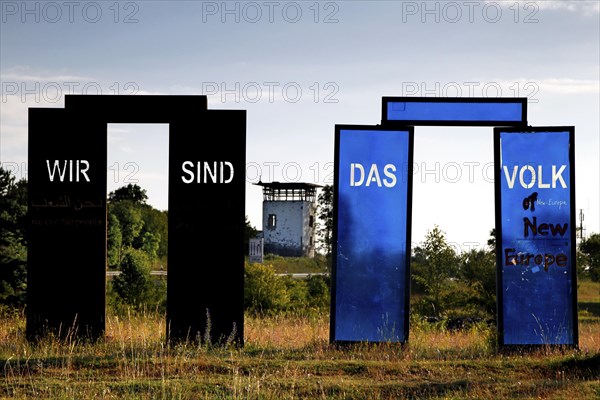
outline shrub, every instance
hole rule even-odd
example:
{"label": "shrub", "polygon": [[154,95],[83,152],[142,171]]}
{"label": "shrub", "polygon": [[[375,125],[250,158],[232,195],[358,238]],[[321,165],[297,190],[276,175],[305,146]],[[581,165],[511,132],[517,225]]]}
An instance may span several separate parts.
{"label": "shrub", "polygon": [[330,305],[330,278],[327,276],[311,275],[306,281],[308,292],[308,302],[310,306],[319,309],[328,309]]}
{"label": "shrub", "polygon": [[269,314],[284,312],[290,312],[297,315],[306,315],[328,310],[330,302],[329,277],[317,275],[310,276],[306,279],[295,279],[290,276],[278,276],[272,264],[246,263],[245,268],[245,280],[244,297],[246,310],[256,313]]}
{"label": "shrub", "polygon": [[112,287],[122,302],[138,310],[144,307],[148,308],[164,308],[166,287],[162,281],[153,279],[150,273],[150,262],[146,253],[141,250],[129,248],[124,253],[120,268],[121,273],[113,279]]}
{"label": "shrub", "polygon": [[244,300],[246,309],[258,313],[268,313],[283,310],[289,307],[290,297],[283,279],[275,275],[275,271],[272,265],[268,265],[257,263],[246,263],[245,270]]}

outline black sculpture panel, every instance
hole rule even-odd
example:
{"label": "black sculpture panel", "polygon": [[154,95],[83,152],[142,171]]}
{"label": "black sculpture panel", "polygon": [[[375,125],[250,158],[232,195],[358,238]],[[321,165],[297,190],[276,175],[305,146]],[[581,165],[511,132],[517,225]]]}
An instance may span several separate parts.
{"label": "black sculpture panel", "polygon": [[27,337],[34,340],[51,332],[62,336],[100,338],[105,330],[107,195],[107,123],[169,123],[169,236],[167,314],[167,337],[172,340],[208,338],[215,343],[224,337],[243,345],[243,283],[244,261],[246,112],[242,110],[207,110],[206,96],[86,96],[66,95],[64,108],[33,108],[29,110],[29,191]]}

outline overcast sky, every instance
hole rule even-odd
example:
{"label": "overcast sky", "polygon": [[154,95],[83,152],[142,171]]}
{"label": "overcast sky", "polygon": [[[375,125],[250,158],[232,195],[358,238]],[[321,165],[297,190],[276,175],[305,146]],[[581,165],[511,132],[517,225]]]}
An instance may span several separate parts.
{"label": "overcast sky", "polygon": [[[1,110],[0,162],[21,177],[26,177],[28,107],[64,107],[64,94],[207,94],[210,109],[247,109],[247,172],[246,213],[253,225],[262,230],[262,195],[255,181],[297,181],[332,184],[335,124],[379,124],[382,96],[528,97],[528,124],[535,126],[575,126],[577,208],[584,211],[587,233],[600,232],[600,126],[600,10],[599,1],[480,2],[410,1],[307,1],[209,2],[191,1],[1,2],[0,48]],[[494,225],[493,156],[492,128],[415,128],[415,173],[413,195],[413,241],[420,242],[436,223],[461,250],[484,243]],[[151,205],[167,210],[168,127],[164,125],[109,125],[109,191],[133,181],[148,190]]]}

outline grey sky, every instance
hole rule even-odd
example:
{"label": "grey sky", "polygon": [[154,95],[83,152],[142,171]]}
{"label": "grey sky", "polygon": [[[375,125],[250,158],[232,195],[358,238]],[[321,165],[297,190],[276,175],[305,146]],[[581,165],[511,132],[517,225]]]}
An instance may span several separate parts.
{"label": "grey sky", "polygon": [[[599,174],[600,10],[598,1],[468,2],[333,1],[213,2],[185,1],[1,2],[0,77],[2,83],[0,161],[22,174],[27,155],[27,107],[63,107],[63,94],[83,92],[155,94],[208,94],[210,108],[248,109],[247,155],[248,167],[247,213],[254,225],[261,229],[261,193],[252,183],[258,172],[264,180],[293,180],[299,167],[302,181],[323,183],[332,171],[334,124],[377,124],[381,120],[381,96],[429,96],[528,97],[530,125],[575,125],[576,133],[577,208],[585,209],[587,232],[600,232]],[[415,134],[415,161],[419,167],[414,184],[413,237],[417,242],[437,222],[455,243],[484,243],[493,224],[493,185],[485,168],[493,160],[491,128],[417,128]],[[149,193],[151,202],[158,208],[166,208],[166,128],[128,125],[110,128],[110,166],[134,163],[139,167],[135,177]],[[109,185],[116,189],[130,170],[122,170],[116,183],[114,170],[109,171]],[[469,206],[463,205],[464,195],[480,200]],[[460,165],[461,180],[455,180],[454,165]]]}

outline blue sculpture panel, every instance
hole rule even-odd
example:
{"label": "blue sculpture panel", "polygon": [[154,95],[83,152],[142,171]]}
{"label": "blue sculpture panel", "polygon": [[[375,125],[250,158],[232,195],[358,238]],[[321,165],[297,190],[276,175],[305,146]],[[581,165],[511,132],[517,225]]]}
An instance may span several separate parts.
{"label": "blue sculpture panel", "polygon": [[404,342],[408,334],[410,219],[411,174],[412,158],[412,129],[400,130],[336,126],[336,157],[335,194],[336,217],[334,223],[334,271],[331,338],[335,341]]}
{"label": "blue sculpture panel", "polygon": [[541,127],[536,131],[520,132],[496,128],[497,171],[499,194],[499,227],[498,270],[499,282],[498,293],[501,343],[505,345],[574,345],[577,340],[576,287],[574,224],[573,133],[572,129],[544,131]]}
{"label": "blue sculpture panel", "polygon": [[523,98],[424,98],[402,97],[384,97],[382,101],[382,124],[397,122],[407,125],[455,125],[478,126],[492,126],[496,125],[507,126],[525,126],[527,122],[527,99]]}

